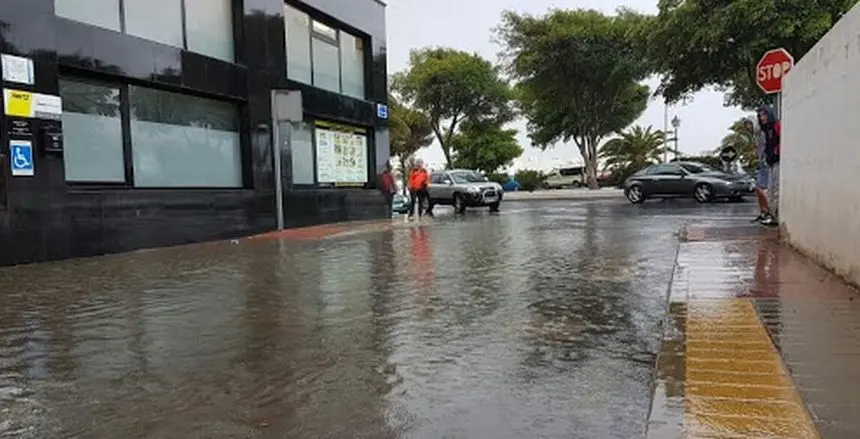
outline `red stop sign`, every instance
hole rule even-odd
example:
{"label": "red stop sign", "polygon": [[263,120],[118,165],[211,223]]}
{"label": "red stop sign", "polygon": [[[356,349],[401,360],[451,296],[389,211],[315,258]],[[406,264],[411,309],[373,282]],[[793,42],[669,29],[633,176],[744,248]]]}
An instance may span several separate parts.
{"label": "red stop sign", "polygon": [[765,93],[770,94],[782,92],[782,84],[784,76],[794,67],[794,59],[788,51],[782,48],[768,50],[761,58],[756,67],[756,83]]}

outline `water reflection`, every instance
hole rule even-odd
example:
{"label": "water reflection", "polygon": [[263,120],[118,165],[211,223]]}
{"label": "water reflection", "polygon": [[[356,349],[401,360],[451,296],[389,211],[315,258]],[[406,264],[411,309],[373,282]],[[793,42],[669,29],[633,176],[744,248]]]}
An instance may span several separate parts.
{"label": "water reflection", "polygon": [[581,205],[498,215],[478,214],[422,227],[403,228],[316,242],[288,243],[257,240],[236,245],[215,244],[0,270],[4,306],[0,310],[0,433],[25,438],[66,437],[184,438],[283,437],[341,438],[538,437],[629,438],[642,434],[647,413],[651,369],[675,245],[672,233],[680,225],[665,218],[620,217],[608,207]]}

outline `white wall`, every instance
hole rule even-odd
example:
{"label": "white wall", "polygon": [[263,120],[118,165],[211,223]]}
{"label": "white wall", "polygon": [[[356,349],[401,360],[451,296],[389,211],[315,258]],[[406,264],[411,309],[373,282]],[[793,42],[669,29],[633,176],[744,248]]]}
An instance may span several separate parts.
{"label": "white wall", "polygon": [[790,242],[801,250],[855,283],[860,284],[860,5],[853,8],[796,66],[785,79],[781,168],[780,218]]}

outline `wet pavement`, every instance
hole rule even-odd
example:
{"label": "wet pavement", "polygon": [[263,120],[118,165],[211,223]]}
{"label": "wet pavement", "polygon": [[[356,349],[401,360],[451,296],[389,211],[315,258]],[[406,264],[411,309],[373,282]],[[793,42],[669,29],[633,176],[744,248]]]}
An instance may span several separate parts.
{"label": "wet pavement", "polygon": [[712,226],[689,225],[681,245],[669,297],[669,313],[663,346],[658,357],[653,409],[650,416],[648,438],[658,439],[731,438],[766,438],[855,439],[860,437],[860,367],[860,293],[780,242],[774,230],[740,224]]}
{"label": "wet pavement", "polygon": [[[643,438],[649,418],[655,361],[663,344],[667,289],[672,279],[681,226],[723,224],[752,216],[751,204],[696,205],[679,201],[632,206],[622,201],[566,202],[511,203],[499,216],[478,211],[459,218],[443,215],[425,224],[330,226],[239,241],[164,249],[108,257],[0,269],[0,437],[29,438],[525,438]],[[664,411],[667,426],[675,396],[664,397],[650,418]],[[750,302],[737,302],[740,318],[751,318]],[[665,388],[666,369],[657,376]]]}

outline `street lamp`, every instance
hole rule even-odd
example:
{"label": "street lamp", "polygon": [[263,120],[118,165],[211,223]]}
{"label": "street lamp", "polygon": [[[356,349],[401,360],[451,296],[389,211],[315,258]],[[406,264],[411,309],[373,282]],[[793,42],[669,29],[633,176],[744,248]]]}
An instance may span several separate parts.
{"label": "street lamp", "polygon": [[675,158],[677,159],[679,155],[678,145],[679,133],[679,128],[681,124],[680,118],[677,115],[672,119],[671,124],[674,129],[674,150]]}

